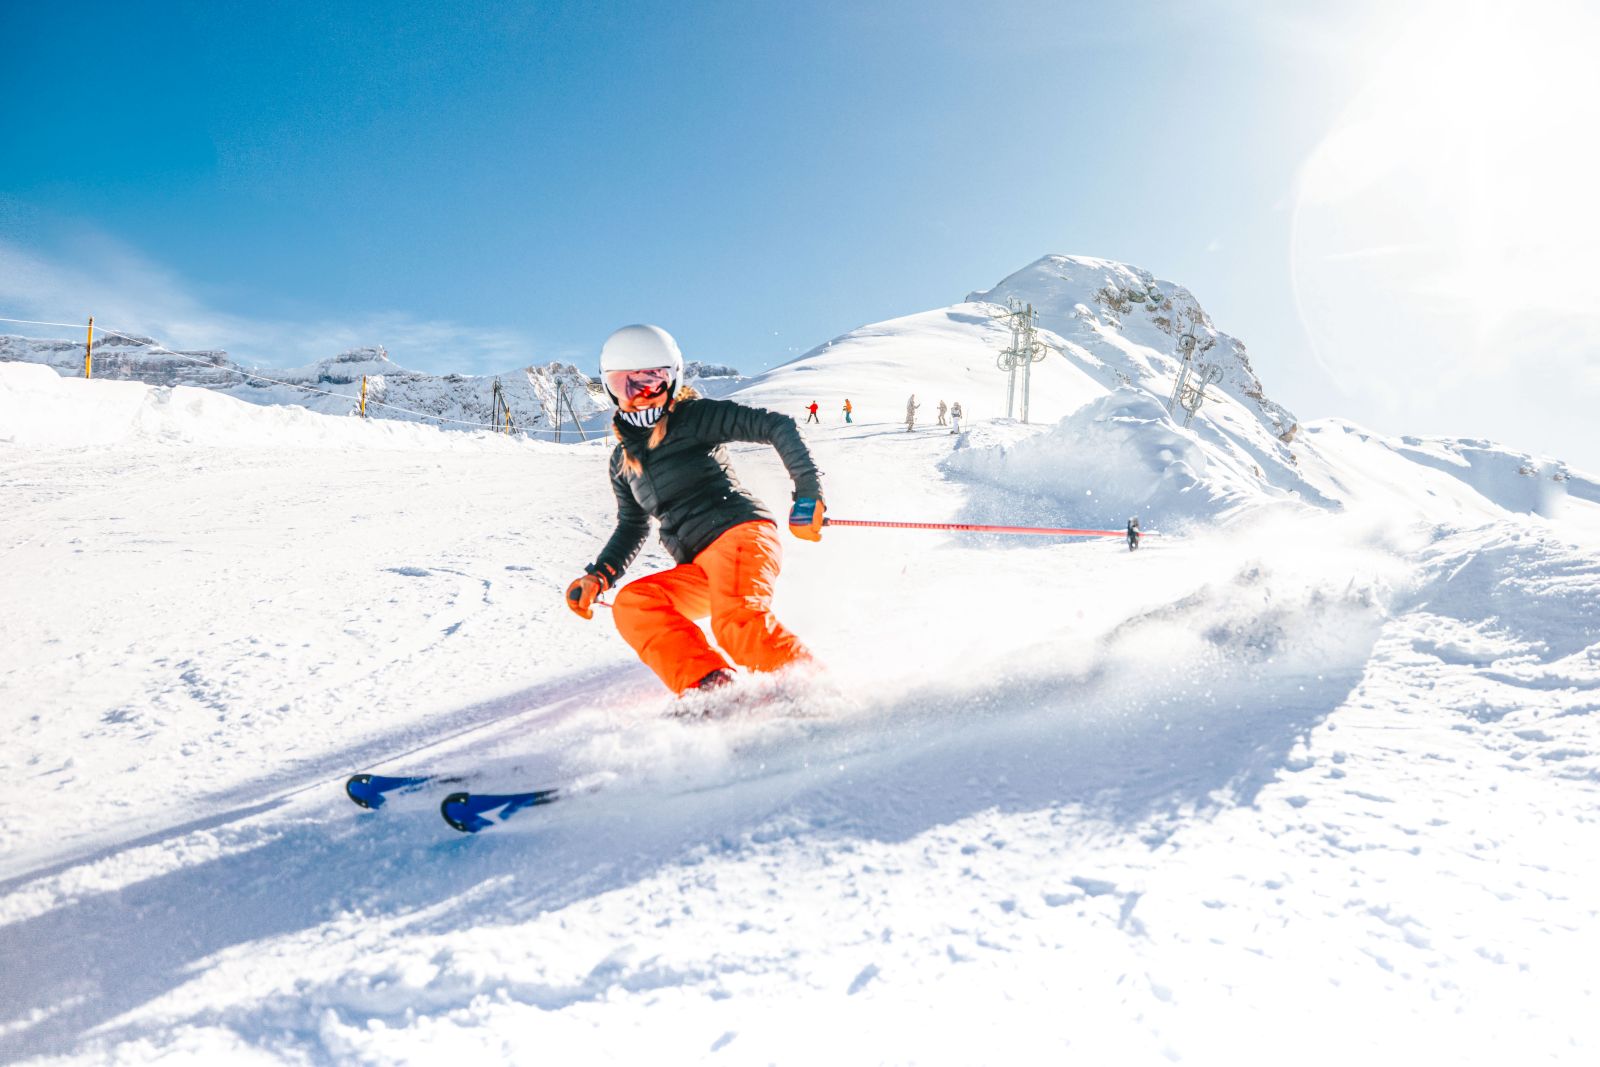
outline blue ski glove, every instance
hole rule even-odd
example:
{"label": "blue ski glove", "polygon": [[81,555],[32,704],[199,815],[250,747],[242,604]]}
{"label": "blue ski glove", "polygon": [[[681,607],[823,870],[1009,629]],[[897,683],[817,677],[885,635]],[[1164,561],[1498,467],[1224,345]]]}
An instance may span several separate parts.
{"label": "blue ski glove", "polygon": [[795,500],[788,520],[791,533],[798,538],[815,542],[820,541],[821,533],[824,522],[825,506],[822,500],[810,497],[800,497]]}

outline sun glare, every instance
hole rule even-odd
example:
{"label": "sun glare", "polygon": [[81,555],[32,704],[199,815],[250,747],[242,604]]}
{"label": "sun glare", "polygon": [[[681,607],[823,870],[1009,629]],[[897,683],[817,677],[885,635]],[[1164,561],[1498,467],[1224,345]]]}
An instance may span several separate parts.
{"label": "sun glare", "polygon": [[1565,0],[1539,2],[1442,4],[1391,28],[1382,41],[1376,72],[1307,161],[1298,187],[1292,259],[1301,314],[1320,360],[1336,378],[1359,377],[1365,361],[1382,360],[1384,376],[1402,390],[1410,370],[1429,377],[1464,359],[1492,365],[1517,356],[1507,339],[1529,315],[1593,318],[1600,283],[1600,212],[1596,208],[1596,133],[1600,128],[1600,22],[1593,5]]}

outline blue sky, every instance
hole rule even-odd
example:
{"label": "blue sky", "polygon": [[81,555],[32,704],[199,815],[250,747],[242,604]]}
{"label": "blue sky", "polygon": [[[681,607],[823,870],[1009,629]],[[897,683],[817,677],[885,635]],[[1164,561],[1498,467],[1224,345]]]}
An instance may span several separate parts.
{"label": "blue sky", "polygon": [[954,302],[1049,252],[1123,259],[1191,287],[1222,328],[1244,340],[1269,391],[1304,415],[1349,414],[1391,431],[1474,433],[1459,408],[1364,410],[1361,384],[1304,322],[1293,282],[1298,181],[1403,29],[1391,4],[1198,0],[1192,3],[476,4],[379,3],[8,5],[0,23],[10,44],[0,83],[0,314],[76,321],[87,314],[182,345],[222,348],[270,366],[306,362],[350,344],[386,344],[397,361],[420,370],[486,372],[558,357],[588,363],[612,327],[641,319],[668,326],[691,355],[758,371],[861,324]]}

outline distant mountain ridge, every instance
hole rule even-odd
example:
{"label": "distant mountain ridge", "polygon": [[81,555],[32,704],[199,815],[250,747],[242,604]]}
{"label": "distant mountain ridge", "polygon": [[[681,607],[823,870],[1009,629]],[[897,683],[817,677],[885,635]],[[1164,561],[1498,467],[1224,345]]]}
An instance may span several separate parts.
{"label": "distant mountain ridge", "polygon": [[[152,338],[102,334],[95,337],[92,350],[94,376],[120,380],[138,380],[154,385],[174,386],[180,385],[217,389],[243,385],[246,380],[244,369],[229,359],[225,350],[168,351]],[[81,376],[84,370],[85,348],[83,341],[31,338],[0,334],[0,361],[44,363],[66,376]]]}
{"label": "distant mountain ridge", "polygon": [[[599,423],[612,406],[597,381],[573,364],[557,362],[523,367],[497,375],[429,374],[408,370],[395,363],[382,346],[358,347],[297,368],[248,370],[219,350],[169,350],[150,338],[102,334],[93,343],[93,373],[96,378],[139,381],[160,387],[188,386],[221,392],[257,404],[295,404],[323,414],[348,414],[358,409],[362,383],[366,381],[369,417],[430,423],[449,428],[498,425],[493,394],[498,379],[515,428],[548,431],[559,422],[570,428],[572,414],[585,424]],[[82,342],[0,335],[0,361],[42,363],[71,378],[82,375],[85,351]],[[740,380],[737,369],[720,364],[689,362],[685,374],[709,394],[719,394]]]}

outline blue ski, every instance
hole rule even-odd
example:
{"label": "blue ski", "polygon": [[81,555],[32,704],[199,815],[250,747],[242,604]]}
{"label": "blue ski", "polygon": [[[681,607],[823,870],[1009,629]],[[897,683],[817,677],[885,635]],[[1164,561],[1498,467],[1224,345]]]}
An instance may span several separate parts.
{"label": "blue ski", "polygon": [[460,776],[431,775],[396,777],[360,773],[349,778],[346,783],[346,791],[351,800],[362,808],[373,810],[380,808],[385,802],[385,794],[396,792],[404,794],[414,792],[431,783],[458,783],[465,779]]}
{"label": "blue ski", "polygon": [[441,814],[448,825],[462,833],[476,833],[496,823],[485,815],[500,809],[498,819],[502,823],[520,810],[553,803],[565,795],[561,789],[551,788],[510,794],[473,794],[465,792],[451,793],[441,804]]}

